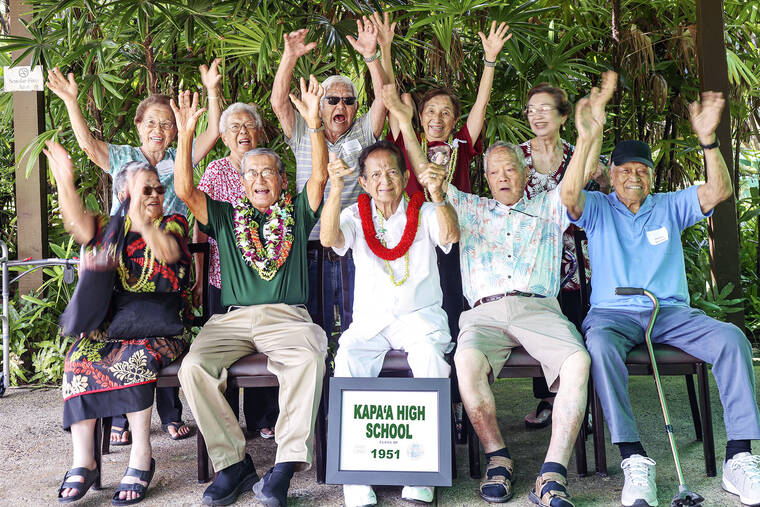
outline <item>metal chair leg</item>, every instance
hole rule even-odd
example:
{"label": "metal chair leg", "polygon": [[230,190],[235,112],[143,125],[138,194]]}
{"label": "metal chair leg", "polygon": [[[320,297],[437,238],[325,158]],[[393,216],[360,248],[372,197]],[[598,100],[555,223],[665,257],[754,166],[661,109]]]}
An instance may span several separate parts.
{"label": "metal chair leg", "polygon": [[707,366],[705,362],[698,364],[697,371],[697,376],[699,387],[700,410],[701,414],[703,433],[703,443],[705,462],[706,476],[713,477],[717,475],[716,465],[714,441],[711,412],[710,396],[709,391],[709,378],[707,370]]}
{"label": "metal chair leg", "polygon": [[700,413],[699,412],[699,406],[694,386],[693,375],[685,375],[686,384],[694,427],[696,438],[696,440],[701,441],[703,440],[703,436]]}

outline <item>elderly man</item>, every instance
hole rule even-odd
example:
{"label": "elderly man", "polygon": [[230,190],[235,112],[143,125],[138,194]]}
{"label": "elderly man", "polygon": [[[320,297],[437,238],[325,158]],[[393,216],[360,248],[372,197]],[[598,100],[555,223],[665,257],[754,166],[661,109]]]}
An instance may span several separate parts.
{"label": "elderly man", "polygon": [[[404,192],[409,177],[402,151],[393,143],[381,141],[361,151],[359,158],[359,183],[368,194],[361,195],[358,202],[340,212],[341,193],[345,178],[354,171],[340,159],[327,165],[332,186],[322,215],[321,242],[326,247],[332,247],[338,255],[345,255],[349,248],[354,252],[357,287],[353,323],[341,337],[335,361],[335,377],[376,377],[381,371],[385,355],[391,348],[408,352],[408,362],[415,377],[448,378],[451,368],[442,355],[452,347],[447,318],[441,306],[442,298],[435,251],[436,245],[447,253],[458,239],[457,219],[453,208],[446,202],[441,187],[446,175],[445,168],[429,163],[419,179],[430,193],[432,203],[425,203],[422,192],[415,193],[408,202]],[[344,485],[344,499],[346,507],[356,507],[377,504],[372,487],[364,485]],[[402,499],[428,503],[434,501],[433,487],[406,487],[402,490]],[[364,231],[373,231],[368,237]]]}
{"label": "elderly man", "polygon": [[[529,495],[535,503],[557,507],[572,506],[567,491],[566,466],[585,411],[588,374],[590,360],[576,329],[561,313],[556,297],[559,290],[562,234],[570,222],[557,190],[535,194],[530,200],[524,196],[526,165],[519,147],[500,141],[489,147],[484,156],[484,169],[493,200],[462,192],[449,184],[444,186],[448,200],[457,212],[460,228],[460,244],[463,291],[472,309],[462,313],[455,361],[461,396],[469,417],[484,447],[488,461],[486,476],[480,486],[480,496],[488,502],[499,503],[511,499],[513,464],[498,427],[495,414],[495,401],[488,382],[500,372],[513,347],[522,346],[539,361],[552,392],[557,392],[550,445],[535,488]],[[419,169],[426,167],[424,155],[411,129],[412,108],[400,101],[392,85],[385,85],[384,96],[389,109],[399,122],[411,162]],[[569,166],[591,171],[597,163],[581,150],[574,153]]]}
{"label": "elderly man", "polygon": [[210,458],[219,475],[203,494],[203,504],[226,505],[234,502],[241,491],[252,486],[258,478],[250,456],[245,454],[245,439],[234,414],[224,396],[227,380],[227,368],[241,357],[258,351],[268,356],[268,369],[278,377],[280,413],[275,429],[278,447],[274,467],[253,487],[257,499],[269,506],[285,506],[290,480],[295,470],[309,469],[312,457],[313,428],[320,398],[327,338],[321,328],[312,322],[304,305],[308,292],[306,269],[306,245],[308,234],[318,218],[327,176],[327,152],[322,131],[318,131],[321,88],[313,76],[308,87],[301,79],[301,99],[290,96],[312,130],[313,172],[303,191],[292,201],[288,195],[284,167],[279,156],[271,149],[259,148],[246,152],[241,161],[240,178],[247,197],[236,205],[214,200],[194,187],[190,159],[192,136],[198,116],[196,95],[191,106],[188,92],[180,96],[180,107],[173,106],[180,132],[175,170],[175,188],[200,224],[202,231],[216,239],[221,256],[222,304],[229,307],[228,313],[213,315],[195,339],[180,369],[179,377],[189,403],[205,439]]}
{"label": "elderly man", "polygon": [[[343,159],[349,167],[355,168],[360,151],[375,142],[383,130],[386,114],[380,90],[386,78],[377,54],[377,30],[368,17],[357,21],[358,37],[346,37],[357,52],[363,55],[372,79],[375,97],[368,114],[356,118],[358,108],[356,88],[350,79],[341,75],[330,76],[322,83],[325,93],[320,105],[320,114],[331,157]],[[310,289],[308,307],[313,319],[323,327],[329,336],[333,330],[334,303],[339,305],[342,331],[346,329],[352,319],[354,264],[350,253],[342,261],[329,249],[320,250],[319,223],[311,233],[308,250]],[[316,42],[305,43],[308,30],[303,29],[284,35],[284,51],[274,82],[271,97],[271,105],[280,123],[287,142],[296,157],[296,188],[301,191],[310,175],[310,138],[308,128],[303,119],[293,108],[288,99],[293,70],[299,57],[306,54],[316,46]],[[341,209],[355,202],[361,190],[355,171],[345,178],[341,201]],[[321,289],[318,283],[318,260],[322,256],[324,260]]]}
{"label": "elderly man", "polygon": [[[760,418],[755,396],[751,346],[742,332],[734,325],[717,321],[690,307],[681,238],[682,230],[710,215],[715,206],[733,195],[731,179],[714,134],[725,102],[720,93],[704,92],[700,103],[690,105],[691,125],[704,151],[707,182],[675,192],[651,194],[653,162],[649,146],[641,141],[619,141],[612,154],[611,181],[615,191],[609,195],[583,191],[583,176],[578,167],[569,168],[563,183],[562,198],[574,222],[587,230],[592,276],[591,308],[582,325],[591,359],[593,376],[613,441],[620,449],[625,479],[621,503],[626,506],[658,505],[654,461],[648,457],[640,441],[631,408],[625,359],[632,347],[644,342],[644,328],[652,310],[650,300],[641,296],[616,296],[614,290],[620,286],[642,287],[659,297],[661,308],[651,335],[653,342],[671,345],[710,363],[720,392],[728,441],[722,479],[723,489],[739,496],[743,503],[753,505],[760,503],[760,458],[751,454],[750,441],[760,438]],[[586,131],[599,152],[604,109],[579,108],[575,126]]]}

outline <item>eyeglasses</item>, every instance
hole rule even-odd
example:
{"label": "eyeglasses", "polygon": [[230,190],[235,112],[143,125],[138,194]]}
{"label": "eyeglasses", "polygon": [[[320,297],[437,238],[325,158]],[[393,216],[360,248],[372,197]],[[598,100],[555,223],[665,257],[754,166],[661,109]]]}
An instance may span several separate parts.
{"label": "eyeglasses", "polygon": [[173,129],[175,125],[174,122],[169,121],[165,120],[163,121],[159,121],[152,119],[144,121],[144,125],[149,129],[154,129],[159,126],[161,130],[167,131]]}
{"label": "eyeglasses", "polygon": [[528,106],[523,112],[528,116],[534,115],[540,113],[546,113],[553,110],[557,110],[557,107],[548,105],[541,105],[537,106]]}
{"label": "eyeglasses", "polygon": [[228,130],[233,133],[237,133],[243,128],[250,131],[250,130],[254,130],[258,129],[256,124],[252,122],[247,122],[249,123],[241,124],[232,124],[227,127],[227,131]]}
{"label": "eyeglasses", "polygon": [[260,176],[265,179],[269,179],[278,174],[278,170],[270,168],[265,168],[260,171],[253,169],[247,169],[242,175],[246,180],[251,181],[255,181]]}
{"label": "eyeglasses", "polygon": [[154,191],[159,195],[161,195],[165,194],[166,189],[163,185],[159,185],[155,186],[145,185],[142,192],[144,196],[151,196]]}
{"label": "eyeglasses", "polygon": [[327,96],[323,99],[330,105],[336,105],[342,100],[346,106],[353,106],[356,102],[356,97],[345,97],[331,96]]}

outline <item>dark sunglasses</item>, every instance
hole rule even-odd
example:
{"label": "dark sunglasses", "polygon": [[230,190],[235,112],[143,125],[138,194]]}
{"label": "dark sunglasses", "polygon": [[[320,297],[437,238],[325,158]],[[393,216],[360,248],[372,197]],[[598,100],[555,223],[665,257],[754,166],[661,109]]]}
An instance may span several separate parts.
{"label": "dark sunglasses", "polygon": [[327,96],[323,99],[330,105],[336,105],[342,100],[346,106],[353,106],[356,102],[356,97],[345,97],[331,96]]}
{"label": "dark sunglasses", "polygon": [[163,185],[159,185],[155,186],[145,185],[143,188],[143,195],[148,196],[152,195],[153,191],[155,191],[158,195],[162,195],[164,194],[166,190],[164,186]]}

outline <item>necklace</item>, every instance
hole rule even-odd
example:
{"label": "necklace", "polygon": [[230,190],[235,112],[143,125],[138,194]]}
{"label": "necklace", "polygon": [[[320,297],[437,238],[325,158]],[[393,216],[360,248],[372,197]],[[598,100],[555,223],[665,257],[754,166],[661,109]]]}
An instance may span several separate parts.
{"label": "necklace", "polygon": [[256,209],[252,205],[246,196],[234,206],[233,215],[233,222],[238,246],[245,261],[254,268],[261,278],[266,281],[272,280],[287,258],[292,247],[293,239],[293,206],[290,196],[286,193],[266,211],[267,218],[260,228],[266,244],[262,244],[259,234],[259,227],[254,218]]}
{"label": "necklace", "polygon": [[[454,143],[453,134],[450,134],[447,145],[451,148],[452,152],[449,160],[446,179],[447,184],[450,184],[453,178],[458,157],[458,143]],[[422,151],[428,158],[428,142],[424,133],[421,134],[421,145]],[[425,200],[429,201],[430,197],[427,188],[424,189]]]}
{"label": "necklace", "polygon": [[[394,286],[401,286],[409,278],[409,251],[418,230],[420,209],[424,200],[422,193],[416,192],[409,201],[407,208],[407,220],[403,235],[397,246],[391,249],[387,248],[384,239],[380,239],[381,234],[376,232],[372,216],[370,197],[366,194],[361,194],[358,199],[359,212],[365,239],[371,251],[377,256],[384,260]],[[397,280],[389,262],[404,256],[405,259],[405,275],[401,280]],[[380,213],[381,231],[383,231],[384,219]],[[404,198],[408,200],[406,194]]]}
{"label": "necklace", "polygon": [[[118,272],[123,287],[130,292],[145,292],[144,289],[153,275],[154,268],[155,254],[146,243],[143,256],[145,261],[142,267],[140,275],[136,283],[133,285],[128,284],[128,271],[123,259],[124,256],[122,252],[117,253],[119,260]],[[131,220],[128,215],[125,220],[124,229],[125,236],[131,228]],[[160,218],[154,221],[154,226],[162,220]]]}

